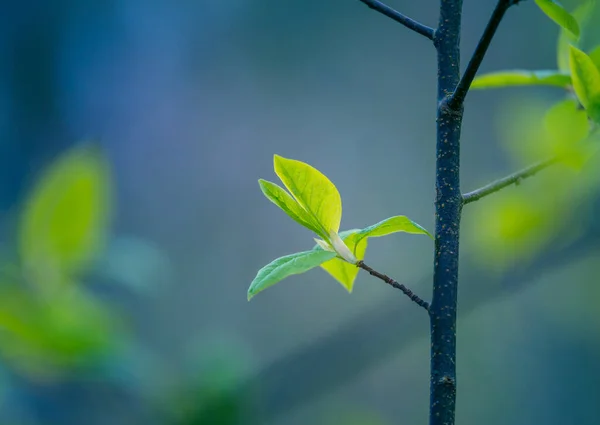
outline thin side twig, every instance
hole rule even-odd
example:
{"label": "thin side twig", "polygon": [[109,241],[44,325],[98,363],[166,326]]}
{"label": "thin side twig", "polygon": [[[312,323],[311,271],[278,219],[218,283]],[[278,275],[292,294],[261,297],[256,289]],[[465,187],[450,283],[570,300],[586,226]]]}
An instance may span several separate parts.
{"label": "thin side twig", "polygon": [[530,177],[550,166],[557,163],[558,159],[555,157],[534,164],[515,173],[490,183],[476,190],[467,193],[462,196],[463,201],[463,205],[477,201],[484,197],[499,191],[507,186],[519,184],[523,179]]}
{"label": "thin side twig", "polygon": [[452,110],[458,110],[463,104],[470,87],[475,77],[490,44],[507,10],[513,5],[517,4],[520,0],[498,0],[497,4],[478,44],[468,64],[466,69],[455,90],[447,102],[448,107]]}
{"label": "thin side twig", "polygon": [[359,0],[373,10],[377,11],[401,24],[415,32],[431,40],[434,38],[434,29],[418,22],[395,10],[377,0]]}
{"label": "thin side twig", "polygon": [[376,271],[370,267],[366,265],[363,261],[359,261],[356,266],[366,271],[373,276],[378,278],[382,280],[391,286],[402,291],[406,295],[414,302],[421,307],[428,311],[429,309],[429,303],[421,298],[415,294],[409,289],[404,285],[385,275]]}

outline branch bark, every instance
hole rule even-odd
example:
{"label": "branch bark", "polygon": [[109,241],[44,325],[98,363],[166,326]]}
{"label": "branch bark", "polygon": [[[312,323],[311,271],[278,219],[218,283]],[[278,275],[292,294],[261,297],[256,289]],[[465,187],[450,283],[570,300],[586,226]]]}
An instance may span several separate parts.
{"label": "branch bark", "polygon": [[421,298],[415,294],[408,288],[404,285],[385,275],[376,271],[367,265],[361,260],[355,265],[358,267],[366,271],[373,276],[378,278],[382,280],[391,286],[402,291],[406,295],[414,302],[418,305],[426,310],[430,309],[429,308],[429,303]]}
{"label": "branch bark", "polygon": [[524,179],[533,176],[548,167],[558,162],[558,158],[551,158],[544,161],[541,161],[510,175],[490,183],[482,187],[471,192],[466,193],[462,197],[464,205],[477,201],[484,197],[499,191],[504,188],[514,184],[517,185]]}
{"label": "branch bark", "polygon": [[430,403],[429,425],[453,425],[455,416],[456,388],[456,322],[457,306],[459,233],[462,203],[459,174],[460,170],[460,137],[463,113],[462,103],[458,103],[456,108],[447,108],[447,101],[458,85],[460,64],[460,38],[462,11],[462,0],[441,0],[439,26],[435,33],[434,43],[437,49],[438,69],[438,97],[437,122],[436,167],[435,232],[433,295],[429,311],[431,340]]}
{"label": "branch bark", "polygon": [[412,19],[377,0],[359,0],[373,10],[377,11],[410,29],[415,32],[431,40],[434,38],[434,29],[431,28]]}
{"label": "branch bark", "polygon": [[496,6],[470,61],[456,89],[448,101],[448,107],[451,109],[457,109],[463,104],[467,94],[486,53],[489,46],[507,10],[513,5],[517,4],[520,0],[499,0]]}

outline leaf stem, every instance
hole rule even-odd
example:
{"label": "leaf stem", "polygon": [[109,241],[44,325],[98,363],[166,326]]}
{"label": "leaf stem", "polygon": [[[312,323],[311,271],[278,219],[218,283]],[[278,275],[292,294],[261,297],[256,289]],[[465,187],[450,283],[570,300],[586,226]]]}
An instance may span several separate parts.
{"label": "leaf stem", "polygon": [[554,157],[549,159],[535,163],[515,173],[492,182],[476,190],[462,195],[463,205],[465,205],[477,201],[484,197],[499,191],[504,188],[514,184],[517,185],[525,178],[531,177],[548,167],[558,162],[558,158]]}
{"label": "leaf stem", "polygon": [[434,29],[418,22],[395,10],[377,0],[359,0],[370,8],[396,21],[415,32],[431,40],[434,38]]}
{"label": "leaf stem", "polygon": [[361,260],[356,263],[356,266],[368,272],[369,274],[382,280],[391,286],[402,291],[406,295],[414,302],[421,307],[428,311],[429,309],[429,303],[421,298],[415,294],[409,289],[404,285],[387,276],[376,271],[367,265]]}
{"label": "leaf stem", "polygon": [[459,110],[463,103],[490,44],[503,18],[506,11],[513,5],[517,4],[521,0],[498,0],[497,4],[478,44],[467,66],[467,67],[454,92],[448,100],[446,105],[452,110]]}

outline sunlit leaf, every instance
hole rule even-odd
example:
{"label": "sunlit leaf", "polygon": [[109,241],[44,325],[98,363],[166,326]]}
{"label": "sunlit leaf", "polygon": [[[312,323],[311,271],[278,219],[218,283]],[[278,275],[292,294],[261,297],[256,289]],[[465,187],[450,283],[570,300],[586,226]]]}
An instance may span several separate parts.
{"label": "sunlit leaf", "polygon": [[415,234],[422,234],[433,238],[433,236],[425,229],[405,216],[394,216],[359,231],[356,236],[357,242],[366,237],[378,237],[400,232]]}
{"label": "sunlit leaf", "polygon": [[292,196],[279,186],[271,182],[259,178],[259,185],[264,195],[272,202],[283,210],[287,215],[300,224],[322,237],[327,238],[314,219]]}
{"label": "sunlit leaf", "polygon": [[109,216],[110,184],[110,174],[107,162],[96,145],[85,145],[74,149],[61,157],[42,174],[27,201],[20,221],[19,242],[20,257],[27,270],[34,270],[37,277],[42,277],[47,273],[72,274],[80,271],[86,267],[98,251],[105,238]]}
{"label": "sunlit leaf", "polygon": [[[359,271],[357,266],[339,258],[334,258],[322,264],[321,267],[325,270],[341,284],[348,292],[352,292],[354,282]],[[358,261],[364,259],[365,252],[367,247],[367,239],[364,238],[358,242],[355,237],[359,231],[357,228],[349,231],[341,232],[340,236]]]}
{"label": "sunlit leaf", "polygon": [[[367,241],[369,237],[379,237],[399,232],[404,232],[414,234],[421,234],[433,237],[426,229],[404,216],[394,216],[361,230],[357,229],[341,232],[340,235],[346,245],[353,253],[357,260],[363,260],[367,247]],[[350,292],[352,292],[354,282],[358,272],[356,265],[338,258],[335,258],[321,265],[329,273]]]}
{"label": "sunlit leaf", "polygon": [[338,232],[340,224],[342,211],[341,197],[335,185],[324,175],[320,171],[305,163],[275,155],[274,160],[275,171],[286,187],[298,202],[313,218],[315,222],[320,225],[327,241],[331,232]]}
{"label": "sunlit leaf", "polygon": [[571,45],[570,64],[574,90],[580,102],[587,111],[589,116],[595,121],[600,123],[600,71],[589,56],[582,51],[572,46]]}
{"label": "sunlit leaf", "polygon": [[300,274],[318,266],[330,259],[335,257],[336,253],[320,250],[315,250],[300,252],[278,258],[266,266],[259,270],[255,278],[250,285],[248,292],[248,300],[260,292],[277,283],[287,277],[296,274]]}
{"label": "sunlit leaf", "polygon": [[484,74],[476,78],[472,83],[471,88],[476,89],[483,89],[516,86],[540,85],[562,87],[566,87],[571,84],[571,78],[568,73],[552,70],[529,71],[527,70],[509,70]]}
{"label": "sunlit leaf", "polygon": [[[557,59],[558,69],[563,72],[570,73],[569,62],[569,46],[572,45],[578,47],[581,40],[575,37],[568,31],[561,27],[557,44]],[[583,38],[589,23],[595,4],[595,0],[588,0],[580,5],[572,12],[572,16],[577,20],[582,38]]]}
{"label": "sunlit leaf", "polygon": [[580,35],[580,30],[579,25],[575,17],[568,12],[564,7],[554,0],[536,0],[536,3],[545,14],[557,24],[571,33],[574,37],[578,38]]}

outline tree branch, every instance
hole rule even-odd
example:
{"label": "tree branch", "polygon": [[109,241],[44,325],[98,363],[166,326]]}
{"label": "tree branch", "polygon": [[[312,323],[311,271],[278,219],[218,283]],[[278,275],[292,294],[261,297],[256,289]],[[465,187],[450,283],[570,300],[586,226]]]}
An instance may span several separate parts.
{"label": "tree branch", "polygon": [[490,19],[467,67],[454,92],[447,102],[448,107],[452,110],[458,110],[462,105],[490,44],[506,11],[513,5],[517,4],[521,0],[499,0]]}
{"label": "tree branch", "polygon": [[431,40],[434,38],[434,29],[433,29],[418,22],[391,8],[378,0],[359,0],[373,10],[377,11],[401,24],[415,32]]}
{"label": "tree branch", "polygon": [[361,260],[355,265],[358,267],[366,271],[370,274],[382,280],[387,283],[391,286],[402,291],[406,295],[414,302],[418,305],[426,310],[430,309],[429,308],[429,303],[425,301],[415,294],[409,289],[404,285],[399,283],[386,275],[380,273],[368,266]]}
{"label": "tree branch", "polygon": [[558,158],[554,157],[543,161],[541,161],[510,175],[490,183],[480,188],[465,194],[462,197],[464,205],[477,201],[482,198],[498,191],[513,184],[517,185],[524,179],[532,176],[552,165],[558,162]]}

